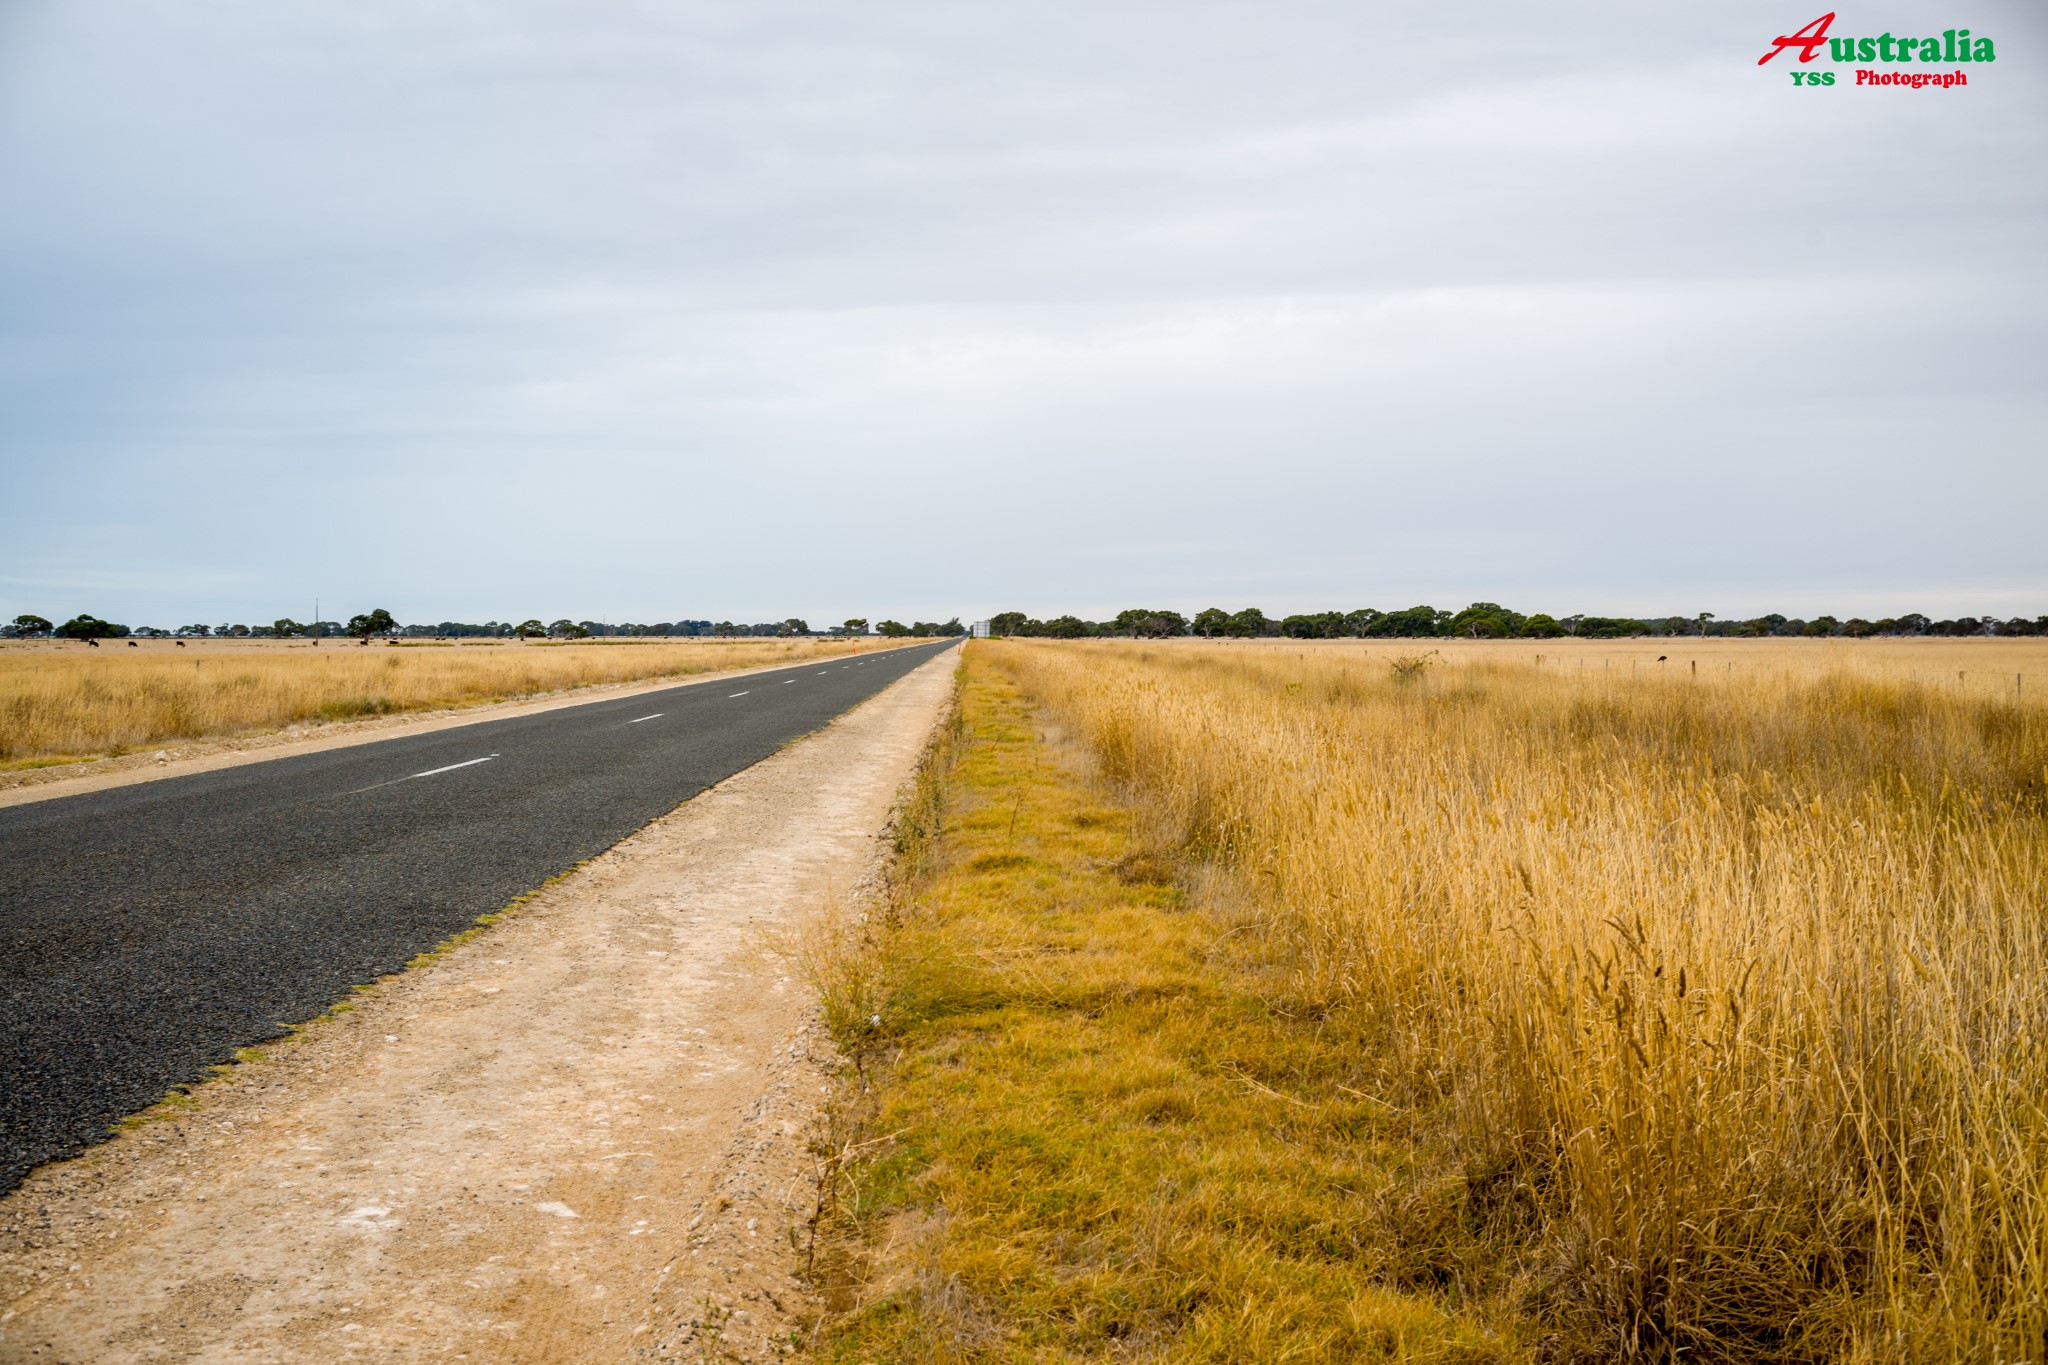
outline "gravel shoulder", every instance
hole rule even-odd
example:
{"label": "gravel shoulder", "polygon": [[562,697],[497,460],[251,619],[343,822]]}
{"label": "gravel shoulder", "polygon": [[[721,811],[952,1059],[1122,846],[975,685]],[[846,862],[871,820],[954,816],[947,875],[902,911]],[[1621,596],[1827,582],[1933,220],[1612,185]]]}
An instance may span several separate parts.
{"label": "gravel shoulder", "polygon": [[816,1192],[805,1138],[832,1061],[809,996],[762,948],[763,935],[875,874],[889,812],[950,692],[950,651],[828,726],[656,821],[440,961],[402,975],[200,1093],[190,1106],[35,1176],[0,1204],[0,1359],[72,1362],[558,1361],[773,1358],[807,1307],[793,1275]]}

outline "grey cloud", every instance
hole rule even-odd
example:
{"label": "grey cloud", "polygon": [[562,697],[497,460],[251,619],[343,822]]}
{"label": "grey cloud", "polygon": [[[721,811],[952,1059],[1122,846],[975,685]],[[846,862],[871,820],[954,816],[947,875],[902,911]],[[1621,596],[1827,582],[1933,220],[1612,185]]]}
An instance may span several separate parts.
{"label": "grey cloud", "polygon": [[[1980,5],[1968,18],[2005,45],[1969,91],[1801,91],[1757,58],[1769,36],[1812,17],[1748,2],[1697,13],[1623,6],[1087,5],[192,4],[35,6],[7,32],[0,70],[0,442],[19,519],[0,572],[0,607],[155,619],[296,611],[303,597],[386,602],[403,616],[938,613],[1260,601],[1274,609],[1484,597],[1559,610],[2048,609],[2048,573],[2031,509],[2042,504],[2045,21],[2031,4]],[[1941,28],[1950,14],[1933,2],[1871,6],[1851,27]]]}

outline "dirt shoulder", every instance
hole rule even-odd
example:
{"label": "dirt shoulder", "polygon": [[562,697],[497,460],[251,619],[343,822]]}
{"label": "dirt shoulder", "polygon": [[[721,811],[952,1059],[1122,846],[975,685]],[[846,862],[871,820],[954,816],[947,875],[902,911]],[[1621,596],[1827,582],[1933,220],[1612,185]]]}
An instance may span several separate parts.
{"label": "dirt shoulder", "polygon": [[384,983],[349,1011],[271,1049],[181,1112],[37,1174],[0,1204],[0,1359],[74,1362],[424,1360],[583,1362],[677,1358],[772,1359],[805,1308],[793,1274],[815,1194],[805,1128],[828,1083],[831,1054],[806,991],[759,949],[762,934],[875,873],[889,811],[947,698],[956,655],[948,652],[810,738],[737,775],[628,839],[442,960]]}
{"label": "dirt shoulder", "polygon": [[[792,666],[785,660],[753,667],[574,688],[517,701],[405,713],[354,721],[297,725],[271,733],[215,737],[173,742],[155,750],[52,767],[0,772],[0,808],[213,770],[380,741],[680,687],[719,682]],[[900,646],[875,644],[876,650]]]}

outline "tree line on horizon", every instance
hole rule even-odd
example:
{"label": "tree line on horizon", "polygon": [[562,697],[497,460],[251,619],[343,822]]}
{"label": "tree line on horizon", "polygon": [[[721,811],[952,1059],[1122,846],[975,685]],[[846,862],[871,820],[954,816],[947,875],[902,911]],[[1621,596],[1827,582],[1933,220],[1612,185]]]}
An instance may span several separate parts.
{"label": "tree line on horizon", "polygon": [[[1456,613],[1426,605],[1388,612],[1370,608],[1271,617],[1258,607],[1229,612],[1212,606],[1189,617],[1170,609],[1130,608],[1107,620],[1092,621],[1069,614],[1042,621],[1015,610],[998,613],[988,621],[992,635],[1056,638],[1195,636],[1209,638],[1623,638],[1641,636],[1769,637],[2048,636],[2048,617],[1999,619],[1991,616],[1936,619],[1917,613],[1872,619],[1826,615],[1805,619],[1773,613],[1746,619],[1721,619],[1711,612],[1648,619],[1517,612],[1490,602],[1477,602]],[[387,611],[378,609],[340,621],[301,622],[281,617],[269,624],[191,624],[172,629],[127,626],[82,613],[59,624],[30,613],[0,627],[0,638],[118,639],[123,638],[519,638],[580,639],[611,637],[773,637],[879,635],[890,638],[959,636],[968,632],[957,617],[942,623],[850,619],[819,631],[799,617],[752,624],[694,619],[642,624],[569,619],[401,624]]]}
{"label": "tree line on horizon", "polygon": [[989,618],[990,635],[1057,638],[1123,637],[1288,638],[1585,638],[1604,639],[1643,636],[1807,637],[2048,635],[2048,617],[1999,619],[1989,616],[1936,620],[1916,612],[1874,620],[1823,615],[1807,620],[1774,613],[1747,619],[1718,619],[1714,613],[1641,619],[1578,614],[1556,617],[1542,613],[1524,615],[1491,602],[1477,602],[1456,613],[1426,605],[1386,613],[1372,608],[1271,617],[1256,607],[1230,612],[1212,606],[1189,617],[1170,610],[1129,608],[1109,620],[1092,622],[1069,614],[1043,621],[1013,610]]}
{"label": "tree line on horizon", "polygon": [[[843,624],[816,631],[801,617],[754,624],[692,619],[648,624],[558,620],[547,623],[535,618],[512,622],[400,624],[389,611],[380,608],[340,621],[301,622],[281,617],[268,624],[190,624],[171,629],[119,624],[83,613],[59,623],[36,614],[22,614],[0,627],[0,638],[47,638],[85,640],[140,638],[429,638],[528,638],[581,639],[607,637],[778,637],[866,635],[870,630],[866,618],[849,618]],[[875,623],[874,633],[890,637],[963,635],[967,629],[955,618],[943,623],[919,621],[906,625],[890,619]]]}

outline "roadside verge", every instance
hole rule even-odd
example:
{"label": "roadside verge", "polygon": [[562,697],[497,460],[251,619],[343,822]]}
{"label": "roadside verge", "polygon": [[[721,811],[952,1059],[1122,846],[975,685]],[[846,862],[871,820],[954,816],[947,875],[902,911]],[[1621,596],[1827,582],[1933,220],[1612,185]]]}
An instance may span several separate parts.
{"label": "roadside verge", "polygon": [[[829,1314],[815,1338],[820,1361],[988,1361],[1135,1358],[1184,1361],[1398,1358],[1474,1362],[1522,1358],[1515,1323],[1459,1282],[1460,1229],[1425,1224],[1456,1205],[1413,1172],[1427,1137],[1374,1097],[1348,1040],[1284,1009],[1252,915],[1224,882],[1144,844],[1130,810],[982,650],[968,650],[958,733],[933,768],[942,817],[886,920],[830,939],[809,965],[847,1059],[825,1148],[837,1158],[817,1263]],[[1434,1238],[1440,1258],[1419,1257],[1417,1241]]]}

